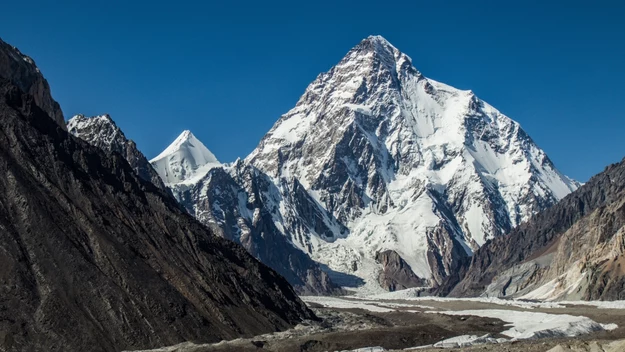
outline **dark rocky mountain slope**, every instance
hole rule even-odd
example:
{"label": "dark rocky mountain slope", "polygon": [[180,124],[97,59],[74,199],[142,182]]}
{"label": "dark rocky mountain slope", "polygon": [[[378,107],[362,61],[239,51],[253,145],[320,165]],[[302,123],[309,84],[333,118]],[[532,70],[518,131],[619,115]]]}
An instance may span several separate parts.
{"label": "dark rocky mountain slope", "polygon": [[242,247],[218,237],[182,210],[173,199],[139,177],[120,154],[105,152],[68,134],[60,123],[39,106],[36,98],[23,92],[9,75],[0,70],[0,351],[116,351],[124,349],[152,348],[186,341],[209,342],[284,329],[313,316],[284,279],[249,255]]}

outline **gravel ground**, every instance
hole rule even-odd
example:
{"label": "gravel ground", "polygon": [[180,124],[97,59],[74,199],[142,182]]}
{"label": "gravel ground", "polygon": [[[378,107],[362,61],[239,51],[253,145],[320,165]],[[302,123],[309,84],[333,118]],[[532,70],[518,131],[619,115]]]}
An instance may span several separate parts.
{"label": "gravel ground", "polygon": [[[538,308],[530,309],[489,303],[460,301],[443,302],[435,301],[410,301],[398,300],[380,302],[381,305],[395,303],[395,312],[372,312],[361,309],[322,308],[319,304],[309,304],[320,318],[321,322],[308,321],[288,331],[206,345],[196,345],[188,343],[152,351],[169,352],[245,352],[249,351],[304,352],[341,351],[373,346],[381,346],[388,350],[398,351],[411,347],[429,345],[448,338],[461,335],[488,335],[495,338],[502,337],[499,333],[507,329],[501,320],[471,316],[451,316],[439,314],[425,313],[426,311],[449,310],[500,309],[586,316],[600,323],[615,323],[619,326],[616,330],[596,332],[575,338],[549,338],[511,342],[500,344],[490,344],[461,348],[444,349],[444,351],[500,351],[504,352],[539,351],[563,352],[570,351],[603,351],[592,347],[607,344],[625,338],[625,309],[603,309],[587,306],[568,306],[564,308]],[[441,348],[424,348],[416,351],[443,351]],[[625,347],[619,347],[615,351],[625,351]]]}

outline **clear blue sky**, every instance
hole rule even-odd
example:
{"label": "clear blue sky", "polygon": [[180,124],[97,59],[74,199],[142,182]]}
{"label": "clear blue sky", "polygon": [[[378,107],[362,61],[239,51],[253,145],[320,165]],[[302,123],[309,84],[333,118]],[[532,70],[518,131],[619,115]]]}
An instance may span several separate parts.
{"label": "clear blue sky", "polygon": [[32,0],[2,2],[0,36],[34,58],[50,82],[54,97],[60,102],[65,115],[110,113],[129,137],[135,140],[147,157],[154,157],[184,129],[191,129],[223,162],[246,156],[280,116],[291,108],[312,79],[338,62],[348,50],[369,34],[381,34],[412,58],[415,66],[427,76],[462,89],[469,89],[521,124],[564,173],[582,181],[625,155],[625,1],[451,1],[439,0],[417,1],[221,1],[191,2],[127,1],[61,2]]}

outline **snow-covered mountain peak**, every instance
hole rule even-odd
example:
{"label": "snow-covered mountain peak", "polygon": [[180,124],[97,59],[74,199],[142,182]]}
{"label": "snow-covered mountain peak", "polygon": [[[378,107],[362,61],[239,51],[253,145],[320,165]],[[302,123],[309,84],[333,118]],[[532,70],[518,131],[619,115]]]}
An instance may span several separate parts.
{"label": "snow-covered mountain peak", "polygon": [[[378,35],[362,40],[334,67],[310,84],[294,108],[281,117],[246,160],[276,180],[297,179],[316,201],[337,220],[349,229],[348,239],[335,240],[341,236],[325,236],[332,239],[331,245],[303,232],[301,246],[333,270],[353,274],[345,257],[364,262],[373,259],[379,251],[394,250],[420,278],[430,278],[434,284],[453,271],[460,257],[468,255],[488,239],[506,232],[539,211],[553,204],[576,188],[577,184],[558,172],[545,154],[515,122],[479,98],[471,90],[461,90],[425,77],[413,67],[410,58]],[[362,259],[352,253],[365,253]]]}
{"label": "snow-covered mountain peak", "polygon": [[185,130],[162,152],[150,161],[163,180],[167,184],[174,184],[184,182],[193,182],[197,177],[201,177],[213,167],[221,165],[213,153],[198,139],[189,130]]}
{"label": "snow-covered mountain peak", "polygon": [[91,121],[89,122],[92,123],[97,120],[102,120],[103,122],[110,123],[114,125],[116,125],[112,118],[111,119],[110,115],[105,113],[106,114],[91,116],[87,116],[83,114],[78,114],[72,117],[69,121],[71,121],[74,123],[87,123],[87,121]]}
{"label": "snow-covered mountain peak", "polygon": [[212,161],[217,161],[214,155],[205,147],[203,143],[196,138],[190,130],[184,130],[172,143],[157,156],[150,161],[155,161],[172,154],[182,149],[189,148],[197,149],[198,153],[205,156]]}
{"label": "snow-covered mountain peak", "polygon": [[380,58],[394,59],[401,58],[410,58],[402,52],[383,37],[379,35],[373,35],[364,39],[351,50],[346,56],[348,59],[351,55],[349,53],[354,52],[362,54],[372,54]]}

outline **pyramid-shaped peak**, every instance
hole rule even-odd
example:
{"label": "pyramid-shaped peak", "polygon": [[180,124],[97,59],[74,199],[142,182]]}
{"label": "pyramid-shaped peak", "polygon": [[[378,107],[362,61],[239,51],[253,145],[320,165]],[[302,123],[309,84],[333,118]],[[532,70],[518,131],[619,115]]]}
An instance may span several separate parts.
{"label": "pyramid-shaped peak", "polygon": [[189,142],[193,143],[193,142],[197,141],[197,144],[204,146],[203,145],[193,134],[190,130],[184,130],[166,149],[163,153],[164,153],[169,150],[172,151],[178,150],[184,144]]}
{"label": "pyramid-shaped peak", "polygon": [[184,130],[177,138],[176,140],[187,140],[191,138],[196,138],[190,130]]}
{"label": "pyramid-shaped peak", "polygon": [[151,161],[152,162],[169,156],[183,150],[190,152],[198,163],[204,164],[205,163],[218,163],[217,159],[211,151],[198,139],[194,135],[190,130],[184,130],[166,149]]}
{"label": "pyramid-shaped peak", "polygon": [[191,179],[195,176],[202,176],[212,168],[221,165],[213,153],[187,129],[177,137],[175,141],[171,144],[161,153],[150,161],[153,166],[163,181],[168,184],[173,184],[182,182]]}

